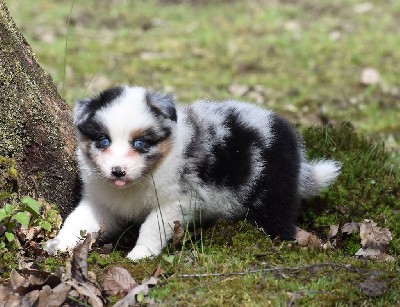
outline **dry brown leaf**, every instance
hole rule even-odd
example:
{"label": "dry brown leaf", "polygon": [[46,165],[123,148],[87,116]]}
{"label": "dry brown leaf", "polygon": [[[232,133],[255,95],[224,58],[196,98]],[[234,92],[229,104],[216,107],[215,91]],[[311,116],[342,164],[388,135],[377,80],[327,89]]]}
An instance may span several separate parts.
{"label": "dry brown leaf", "polygon": [[[73,288],[74,288],[75,292],[73,296],[77,299],[81,301],[87,301],[91,306],[96,307],[101,307],[105,306],[106,302],[106,301],[103,297],[100,289],[90,282],[79,282],[75,280],[69,280],[65,282],[65,283]],[[71,295],[72,290],[69,295],[71,296]]]}
{"label": "dry brown leaf", "polygon": [[353,233],[358,232],[359,228],[357,224],[356,223],[352,221],[351,223],[347,223],[342,226],[341,231],[343,233],[348,235]]}
{"label": "dry brown leaf", "polygon": [[172,239],[171,247],[177,247],[180,242],[181,242],[183,237],[184,237],[184,230],[180,222],[181,221],[174,221],[174,227]]}
{"label": "dry brown leaf", "polygon": [[106,294],[111,296],[116,295],[123,294],[127,294],[130,290],[138,285],[136,281],[132,277],[130,273],[124,268],[115,266],[108,269],[104,272],[103,283],[103,288]]}
{"label": "dry brown leaf", "polygon": [[147,296],[149,291],[149,289],[148,285],[144,284],[142,285],[140,285],[132,289],[124,298],[120,300],[115,303],[114,307],[126,307],[135,305],[137,303],[137,299],[136,299],[138,294],[141,293],[145,296]]}
{"label": "dry brown leaf", "polygon": [[248,85],[233,83],[235,84],[231,84],[228,89],[229,93],[233,94],[234,96],[241,97],[245,95],[249,90],[250,89]]}
{"label": "dry brown leaf", "polygon": [[65,284],[66,283],[62,283],[53,289],[52,289],[48,286],[44,286],[40,291],[38,301],[38,307],[57,307],[62,305],[67,298],[68,294],[71,289],[71,287],[70,286]]}
{"label": "dry brown leaf", "polygon": [[0,303],[4,303],[5,305],[0,304],[0,306],[47,306],[62,306],[69,296],[85,303],[89,303],[92,306],[103,307],[107,301],[103,298],[101,289],[97,284],[94,276],[87,271],[87,257],[92,239],[92,235],[87,235],[85,241],[73,250],[73,258],[70,265],[66,265],[66,273],[61,280],[61,273],[55,274],[31,268],[29,265],[25,265],[26,259],[20,255],[19,256],[24,262],[20,273],[13,269],[10,274],[10,284],[0,286]]}
{"label": "dry brown leaf", "polygon": [[366,68],[362,71],[360,80],[361,84],[366,86],[371,85],[378,84],[381,80],[380,74],[379,73],[376,69],[372,68]]}
{"label": "dry brown leaf", "polygon": [[378,227],[374,221],[365,219],[360,225],[360,233],[361,243],[362,247],[357,251],[355,255],[361,257],[365,257],[385,261],[391,261],[395,258],[386,254],[388,244],[392,238],[391,232],[386,228]]}
{"label": "dry brown leaf", "polygon": [[[21,300],[23,302],[27,302],[29,306],[34,306],[38,299],[40,291],[38,290],[34,290],[26,294],[25,295]],[[48,306],[50,306],[49,304]]]}
{"label": "dry brown leaf", "polygon": [[[142,282],[142,284],[137,286],[131,290],[129,292],[125,297],[117,302],[114,306],[115,307],[126,307],[137,304],[138,302],[138,294],[140,294],[141,293],[143,297],[147,296],[149,292],[149,288],[154,286],[158,284],[159,280],[159,278],[155,276],[154,277],[154,272],[153,275],[148,278],[144,279]],[[155,271],[155,273],[158,272],[163,271],[158,267]]]}
{"label": "dry brown leaf", "polygon": [[5,304],[14,299],[14,297],[17,297],[19,300],[19,295],[13,292],[13,291],[10,285],[6,284],[4,285],[0,285],[0,302],[2,302]]}
{"label": "dry brown leaf", "polygon": [[87,260],[89,249],[92,240],[92,236],[89,232],[86,237],[83,243],[77,245],[73,250],[73,255],[71,263],[71,278],[76,280],[82,282],[86,281],[88,276],[88,267]]}
{"label": "dry brown leaf", "polygon": [[29,284],[28,280],[14,269],[12,269],[10,275],[10,281],[13,291],[21,294],[21,293],[25,292],[22,290],[29,286]]}
{"label": "dry brown leaf", "polygon": [[336,237],[339,229],[339,225],[337,224],[333,224],[335,225],[331,225],[327,235],[327,239],[330,240],[334,237]]}
{"label": "dry brown leaf", "polygon": [[[143,280],[141,285],[138,285],[129,291],[129,293],[122,299],[115,304],[114,307],[127,307],[138,303],[142,303],[146,302],[151,305],[151,300],[147,297],[150,287],[153,287],[158,284],[159,280],[159,276],[163,274],[164,272],[159,264],[153,273],[150,277]],[[141,296],[144,301],[139,301],[140,295],[141,293]]]}
{"label": "dry brown leaf", "polygon": [[321,246],[322,242],[317,236],[302,229],[298,227],[296,227],[296,235],[295,239],[297,242],[301,247],[314,247]]}
{"label": "dry brown leaf", "polygon": [[164,270],[161,267],[159,263],[157,266],[157,267],[152,274],[152,276],[159,277],[164,274]]}
{"label": "dry brown leaf", "polygon": [[377,227],[377,225],[374,221],[370,220],[364,220],[360,225],[360,230],[361,244],[363,248],[374,248],[379,250],[382,252],[386,252],[388,243],[392,240],[392,236],[390,231],[386,228]]}

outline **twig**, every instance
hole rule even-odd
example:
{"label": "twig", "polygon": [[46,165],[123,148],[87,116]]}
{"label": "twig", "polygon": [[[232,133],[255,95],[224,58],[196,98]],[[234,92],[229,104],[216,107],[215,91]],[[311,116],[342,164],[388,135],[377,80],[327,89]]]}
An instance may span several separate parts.
{"label": "twig", "polygon": [[310,269],[325,267],[333,267],[341,269],[346,269],[352,271],[356,270],[350,265],[333,263],[321,263],[317,264],[310,265],[297,267],[284,267],[264,268],[246,271],[244,272],[239,272],[217,273],[210,273],[188,274],[179,274],[178,277],[181,278],[192,278],[213,277],[221,277],[234,276],[251,274],[260,273],[286,271],[311,270]]}

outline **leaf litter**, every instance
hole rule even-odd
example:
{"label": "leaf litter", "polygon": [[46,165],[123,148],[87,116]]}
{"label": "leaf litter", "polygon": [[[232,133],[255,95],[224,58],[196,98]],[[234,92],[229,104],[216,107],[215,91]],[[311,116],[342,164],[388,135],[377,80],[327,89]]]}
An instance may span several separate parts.
{"label": "leaf litter", "polygon": [[344,224],[341,228],[338,224],[331,225],[327,235],[327,239],[326,243],[315,235],[298,227],[296,229],[296,235],[295,240],[300,247],[321,247],[326,248],[329,246],[336,247],[338,243],[338,235],[340,234],[349,235],[353,233],[359,233],[361,246],[359,250],[354,255],[361,258],[374,259],[384,261],[393,261],[396,259],[392,256],[387,254],[388,244],[392,239],[392,235],[389,229],[378,227],[376,222],[372,220],[366,219],[363,222],[359,223],[352,222]]}
{"label": "leaf litter", "polygon": [[126,269],[116,266],[110,268],[105,271],[103,284],[101,287],[96,281],[96,275],[92,272],[88,271],[88,253],[91,245],[95,240],[98,234],[87,234],[83,242],[72,250],[72,259],[68,261],[65,268],[60,267],[53,273],[27,267],[18,270],[12,269],[10,276],[9,281],[0,285],[0,306],[62,306],[66,304],[89,304],[90,306],[99,307],[106,306],[108,301],[107,296],[126,295],[121,299],[114,306],[129,306],[139,302],[144,303],[151,304],[152,300],[148,297],[149,289],[158,284],[160,276],[164,273],[159,265],[151,276],[143,280],[141,284],[137,283]]}
{"label": "leaf litter", "polygon": [[[150,289],[159,283],[159,277],[164,273],[159,265],[150,277],[145,279],[140,283],[136,281],[126,269],[115,265],[105,270],[103,274],[103,281],[100,286],[96,281],[96,276],[88,270],[88,254],[92,245],[96,240],[99,234],[85,234],[85,239],[72,252],[72,259],[68,261],[65,268],[59,267],[54,274],[34,268],[34,260],[26,257],[27,251],[21,248],[18,254],[19,264],[19,270],[12,269],[8,283],[0,284],[0,306],[60,306],[75,302],[85,303],[94,306],[106,306],[109,297],[122,297],[114,306],[127,306],[137,304],[154,304],[153,300],[148,296]],[[328,246],[335,247],[340,234],[347,235],[354,233],[360,233],[361,247],[355,256],[364,258],[388,261],[393,260],[393,257],[386,254],[388,244],[392,238],[391,232],[385,228],[380,228],[373,220],[365,220],[360,223],[350,222],[341,226],[337,224],[331,225],[325,240],[301,228],[297,228],[296,241],[301,247],[317,247],[324,248]],[[43,257],[44,253],[39,247],[37,240],[42,241],[45,235],[51,236],[56,232],[49,232],[43,233],[43,229],[37,226],[28,228],[21,227],[16,234],[21,246],[41,251]],[[357,285],[360,291],[367,296],[375,297],[384,293],[389,288],[386,283],[373,276],[367,278],[361,283]],[[169,246],[175,248],[181,244],[186,233],[180,222],[175,221],[173,237]]]}

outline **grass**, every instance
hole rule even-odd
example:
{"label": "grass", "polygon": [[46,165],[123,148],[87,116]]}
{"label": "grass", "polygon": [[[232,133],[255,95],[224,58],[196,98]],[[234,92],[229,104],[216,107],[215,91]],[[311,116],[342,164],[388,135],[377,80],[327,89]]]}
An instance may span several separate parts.
{"label": "grass", "polygon": [[[399,50],[400,4],[395,0],[370,2],[372,6],[363,13],[357,12],[364,1],[267,1],[206,1],[201,5],[194,5],[187,1],[177,4],[167,4],[163,1],[77,1],[70,14],[72,1],[16,1],[6,0],[12,15],[42,64],[51,74],[60,91],[71,105],[76,98],[97,93],[106,87],[123,83],[138,84],[157,89],[171,90],[183,104],[199,98],[236,98],[252,101],[273,109],[291,119],[303,133],[311,158],[330,157],[343,162],[343,172],[338,181],[319,197],[305,203],[301,226],[325,238],[330,225],[372,219],[381,227],[389,227],[394,237],[389,246],[389,253],[396,258],[394,262],[380,262],[355,259],[353,255],[360,246],[358,237],[339,238],[337,249],[302,248],[291,243],[273,242],[257,229],[245,222],[235,223],[221,222],[208,229],[200,230],[179,249],[165,252],[154,260],[143,260],[133,266],[119,251],[106,256],[92,252],[88,262],[100,280],[104,269],[111,265],[122,265],[131,271],[137,281],[150,275],[158,263],[166,271],[162,283],[150,292],[153,299],[165,305],[285,305],[291,303],[305,306],[336,305],[370,305],[393,306],[400,300],[399,262],[400,244],[400,190],[399,167],[400,117]],[[378,297],[368,297],[360,291],[359,284],[372,276],[387,283],[388,290]],[[382,76],[378,84],[366,86],[360,84],[362,69],[374,67]],[[303,267],[321,263],[334,263],[340,266],[329,266],[234,275],[229,273],[277,267],[288,268]],[[0,271],[6,277],[8,262],[14,267],[10,253],[1,255]],[[38,264],[51,270],[64,260],[52,257]],[[185,277],[181,274],[227,273],[221,276]],[[239,94],[234,85],[246,85],[246,94]],[[321,121],[335,126],[318,127]],[[351,264],[352,270],[342,267]],[[68,42],[65,57],[67,32]],[[352,124],[338,124],[344,121]]]}
{"label": "grass", "polygon": [[[362,132],[394,139],[398,145],[400,112],[392,112],[399,107],[399,67],[396,63],[400,56],[398,32],[400,7],[396,1],[374,2],[370,11],[356,14],[357,7],[362,1],[341,0],[334,3],[324,0],[314,4],[309,1],[208,1],[203,5],[192,5],[189,0],[179,4],[161,4],[156,1],[102,1],[100,6],[95,0],[76,3],[70,15],[71,1],[52,2],[42,1],[6,1],[16,21],[32,46],[41,63],[49,70],[60,89],[65,88],[65,98],[70,104],[79,97],[91,95],[108,86],[124,83],[139,84],[154,88],[172,90],[183,103],[202,97],[222,99],[236,96],[228,91],[231,84],[243,84],[251,87],[263,85],[263,104],[274,109],[303,124],[316,122],[321,114],[333,121],[342,120],[350,121]],[[361,71],[368,66],[377,69],[381,76],[381,84],[369,87],[360,85]],[[64,63],[65,41],[68,32],[67,64]],[[241,98],[254,101],[252,93]],[[64,85],[64,68],[67,76]]]}

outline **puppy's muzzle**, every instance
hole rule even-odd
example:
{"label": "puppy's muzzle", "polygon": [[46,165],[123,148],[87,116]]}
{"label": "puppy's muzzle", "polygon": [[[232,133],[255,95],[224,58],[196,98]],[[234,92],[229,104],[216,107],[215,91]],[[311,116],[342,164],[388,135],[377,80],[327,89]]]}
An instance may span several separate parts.
{"label": "puppy's muzzle", "polygon": [[125,177],[126,173],[120,166],[114,166],[116,167],[112,167],[112,169],[111,173],[114,177],[119,178]]}

